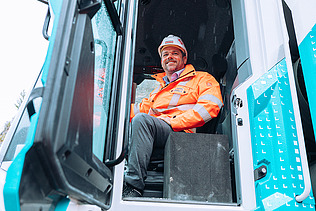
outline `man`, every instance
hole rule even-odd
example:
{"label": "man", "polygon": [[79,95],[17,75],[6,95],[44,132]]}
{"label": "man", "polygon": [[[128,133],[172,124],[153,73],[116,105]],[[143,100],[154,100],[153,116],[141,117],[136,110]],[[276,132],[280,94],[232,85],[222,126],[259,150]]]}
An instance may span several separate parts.
{"label": "man", "polygon": [[195,132],[195,128],[200,127],[213,118],[217,116],[223,104],[218,82],[209,74],[205,72],[197,72],[191,64],[186,65],[188,55],[185,47],[182,41],[178,36],[170,35],[164,39],[158,49],[158,52],[161,58],[161,63],[164,73],[157,74],[153,76],[161,85],[151,92],[149,98],[143,99],[141,104],[132,105],[131,115],[132,121],[132,131],[127,170],[125,177],[125,183],[123,193],[123,197],[135,197],[142,196],[143,190],[145,185],[144,181],[147,175],[147,167],[150,161],[153,151],[157,148],[163,148],[171,131],[182,131],[190,133]]}

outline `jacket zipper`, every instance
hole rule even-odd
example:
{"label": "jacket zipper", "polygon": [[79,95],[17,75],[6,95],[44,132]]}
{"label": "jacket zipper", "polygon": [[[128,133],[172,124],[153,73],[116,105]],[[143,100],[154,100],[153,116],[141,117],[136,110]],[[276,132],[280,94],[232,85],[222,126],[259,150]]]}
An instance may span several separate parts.
{"label": "jacket zipper", "polygon": [[164,86],[157,92],[152,100],[152,102],[155,100],[160,91],[161,91],[167,87],[168,85],[172,83],[177,81],[182,78],[195,71],[193,70],[190,71],[184,75],[182,76],[181,76],[174,81],[169,83],[169,84],[167,84]]}

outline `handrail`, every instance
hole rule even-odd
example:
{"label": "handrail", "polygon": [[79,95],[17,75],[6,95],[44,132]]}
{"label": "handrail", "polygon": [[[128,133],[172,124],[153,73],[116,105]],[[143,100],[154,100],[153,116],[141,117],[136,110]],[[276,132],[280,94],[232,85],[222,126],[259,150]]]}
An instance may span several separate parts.
{"label": "handrail", "polygon": [[123,147],[121,152],[119,156],[114,160],[107,160],[105,161],[105,165],[108,167],[112,167],[119,164],[126,158],[128,151],[128,147],[126,143],[126,141],[123,142]]}
{"label": "handrail", "polygon": [[304,179],[304,190],[302,194],[298,195],[295,197],[296,201],[300,203],[301,202],[306,199],[309,195],[311,191],[311,183],[309,171],[306,154],[305,147],[302,147],[306,145],[305,144],[303,140],[299,139],[299,144],[300,154],[302,166],[303,175]]}
{"label": "handrail", "polygon": [[115,1],[107,0],[103,0],[106,7],[114,29],[116,31],[117,35],[122,35],[123,33],[123,28],[116,10],[114,5],[113,2]]}
{"label": "handrail", "polygon": [[48,9],[45,19],[42,31],[43,37],[47,40],[49,40],[48,30],[49,26],[50,18],[51,18],[50,9],[48,5]]}

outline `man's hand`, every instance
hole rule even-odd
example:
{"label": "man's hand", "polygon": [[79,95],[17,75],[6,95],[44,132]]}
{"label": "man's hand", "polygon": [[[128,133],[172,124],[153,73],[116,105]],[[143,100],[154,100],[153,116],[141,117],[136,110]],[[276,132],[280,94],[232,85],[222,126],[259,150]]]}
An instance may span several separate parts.
{"label": "man's hand", "polygon": [[170,120],[170,118],[165,116],[160,116],[156,117],[164,121],[168,124],[171,125]]}

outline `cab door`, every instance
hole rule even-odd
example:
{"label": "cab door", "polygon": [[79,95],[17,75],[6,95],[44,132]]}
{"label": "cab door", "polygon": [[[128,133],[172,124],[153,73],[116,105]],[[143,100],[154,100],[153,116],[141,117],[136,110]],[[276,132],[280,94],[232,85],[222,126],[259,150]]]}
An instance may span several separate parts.
{"label": "cab door", "polygon": [[283,4],[287,26],[289,33],[290,41],[289,41],[291,53],[295,51],[296,59],[295,57],[293,68],[295,76],[297,89],[301,111],[303,129],[306,148],[308,155],[310,174],[312,185],[313,194],[315,197],[316,191],[316,155],[315,129],[316,127],[316,112],[315,108],[316,104],[316,95],[314,85],[314,79],[316,75],[316,15],[314,12],[316,8],[316,2],[307,0],[301,1],[298,5],[298,2],[291,0],[285,0]]}
{"label": "cab door", "polygon": [[[6,210],[52,210],[61,202],[67,201],[71,198],[86,203],[96,205],[103,209],[109,209],[111,203],[113,179],[113,160],[115,156],[116,139],[117,135],[114,129],[118,113],[115,109],[119,103],[117,94],[121,86],[119,78],[120,55],[122,44],[122,27],[121,22],[124,18],[119,15],[123,13],[121,1],[108,1],[65,0],[48,2],[49,8],[48,17],[53,25],[51,32],[44,32],[49,41],[49,46],[46,59],[42,71],[40,86],[33,90],[26,104],[23,116],[28,116],[30,122],[28,126],[26,139],[19,142],[19,151],[16,156],[9,158],[12,162],[8,169],[3,192]],[[15,147],[13,143],[7,145],[6,153]],[[41,99],[39,106],[34,110],[35,99]]]}
{"label": "cab door", "polygon": [[[314,89],[314,81],[313,81],[316,76],[315,67],[316,69],[316,15],[314,12],[316,8],[316,3],[312,1],[305,0],[298,3],[292,0],[287,0],[283,2],[285,12],[288,11],[286,14],[288,31],[291,32],[290,37],[291,50],[294,49],[297,51],[297,59],[292,62],[297,62],[297,65],[294,66],[295,69],[301,69],[302,76],[298,74],[302,80],[298,79],[298,86],[303,96],[306,107],[304,107],[304,110],[310,110],[309,118],[313,124],[312,128],[316,128],[316,118],[315,113],[316,97]],[[309,136],[313,136],[310,141],[315,142],[315,129],[313,135],[313,130],[311,129]]]}
{"label": "cab door", "polygon": [[[296,88],[293,70],[293,65],[295,56],[289,45],[289,33],[284,15],[284,1],[257,1],[245,0],[243,1],[232,1],[232,7],[242,12],[240,16],[234,14],[235,22],[235,31],[244,32],[236,35],[236,49],[238,73],[231,95],[232,118],[233,132],[235,144],[235,156],[239,157],[239,162],[240,192],[239,197],[246,208],[259,210],[308,209],[315,210],[315,203],[311,188],[306,149]],[[295,8],[303,7],[307,1],[291,1]]]}

